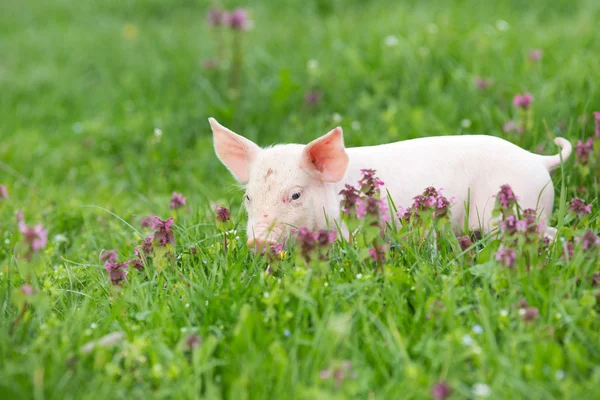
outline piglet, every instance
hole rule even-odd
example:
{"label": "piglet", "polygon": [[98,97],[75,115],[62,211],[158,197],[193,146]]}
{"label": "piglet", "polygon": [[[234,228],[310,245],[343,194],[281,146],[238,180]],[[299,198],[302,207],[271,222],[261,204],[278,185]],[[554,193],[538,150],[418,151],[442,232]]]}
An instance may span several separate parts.
{"label": "piglet", "polygon": [[[547,221],[552,213],[554,190],[549,171],[557,167],[568,158],[572,150],[570,142],[563,138],[556,138],[553,142],[562,148],[559,154],[550,156],[535,155],[499,137],[479,135],[427,137],[374,146],[345,148],[342,129],[338,127],[307,144],[282,144],[264,148],[222,126],[214,118],[209,118],[217,156],[239,182],[245,186],[244,202],[248,215],[247,233],[249,246],[261,246],[283,242],[289,238],[292,229],[305,226],[311,229],[340,226],[340,191],[347,184],[356,184],[360,178],[362,169],[375,169],[378,177],[385,183],[381,193],[388,191],[396,206],[411,206],[413,197],[428,187],[444,188],[445,196],[455,198],[452,208],[452,222],[457,232],[463,228],[468,204],[468,226],[470,230],[486,233],[496,228],[492,213],[495,203],[495,195],[503,184],[509,184],[517,195],[521,207],[536,209],[541,220]],[[547,227],[546,236],[554,236],[555,229]]]}

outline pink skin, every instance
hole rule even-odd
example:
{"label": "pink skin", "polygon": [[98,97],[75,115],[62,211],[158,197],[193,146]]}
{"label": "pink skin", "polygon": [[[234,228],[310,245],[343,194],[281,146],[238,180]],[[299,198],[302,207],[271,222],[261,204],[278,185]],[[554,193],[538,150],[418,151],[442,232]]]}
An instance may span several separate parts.
{"label": "pink skin", "polygon": [[[520,207],[537,209],[543,220],[549,217],[553,208],[554,193],[549,171],[557,167],[568,158],[572,149],[571,144],[563,138],[556,138],[554,142],[562,148],[561,153],[553,156],[536,155],[500,138],[481,135],[447,136],[422,138],[375,146],[345,148],[342,131],[339,127],[305,145],[297,144],[284,144],[262,149],[251,141],[229,130],[210,117],[216,155],[246,190],[244,203],[248,213],[248,245],[263,247],[269,244],[287,241],[293,228],[306,227],[311,230],[340,227],[343,237],[349,235],[340,220],[340,191],[346,183],[355,185],[361,177],[361,169],[376,169],[378,178],[385,182],[381,193],[389,192],[396,206],[409,206],[414,196],[429,186],[445,188],[445,196],[455,198],[452,208],[452,221],[457,231],[463,228],[466,216],[465,204],[469,202],[470,212],[467,220],[470,229],[488,232],[497,228],[491,214],[500,186],[508,183],[519,198]],[[546,234],[553,237],[555,229],[547,228]]]}

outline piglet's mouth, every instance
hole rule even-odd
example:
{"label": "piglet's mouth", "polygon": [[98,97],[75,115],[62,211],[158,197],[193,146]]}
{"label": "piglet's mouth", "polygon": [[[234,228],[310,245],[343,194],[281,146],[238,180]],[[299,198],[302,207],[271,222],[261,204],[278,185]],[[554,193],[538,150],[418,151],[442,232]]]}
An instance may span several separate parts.
{"label": "piglet's mouth", "polygon": [[278,244],[283,244],[287,241],[288,237],[281,228],[257,225],[255,226],[253,231],[248,233],[248,237],[247,246],[251,248],[253,251],[262,252]]}

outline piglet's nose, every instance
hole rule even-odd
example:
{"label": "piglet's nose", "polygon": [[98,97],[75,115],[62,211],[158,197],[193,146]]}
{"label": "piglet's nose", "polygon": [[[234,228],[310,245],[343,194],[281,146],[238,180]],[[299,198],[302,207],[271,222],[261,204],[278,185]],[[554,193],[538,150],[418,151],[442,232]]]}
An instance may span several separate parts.
{"label": "piglet's nose", "polygon": [[251,248],[251,250],[259,252],[263,252],[264,251],[272,245],[276,245],[276,242],[269,240],[261,238],[250,238],[247,242],[247,246]]}

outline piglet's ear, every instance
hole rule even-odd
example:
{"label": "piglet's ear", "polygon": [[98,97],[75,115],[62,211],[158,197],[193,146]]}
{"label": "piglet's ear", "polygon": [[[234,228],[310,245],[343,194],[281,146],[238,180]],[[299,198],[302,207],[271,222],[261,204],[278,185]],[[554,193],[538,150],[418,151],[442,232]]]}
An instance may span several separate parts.
{"label": "piglet's ear", "polygon": [[325,135],[309,143],[303,151],[301,162],[301,167],[306,170],[317,175],[323,182],[339,182],[344,176],[348,167],[349,159],[344,147],[343,132],[341,127],[337,127]]}
{"label": "piglet's ear", "polygon": [[208,118],[213,132],[213,139],[216,154],[220,160],[230,171],[238,181],[244,184],[248,182],[250,165],[257,155],[262,151],[260,147],[253,142],[235,133],[221,125],[213,118]]}

